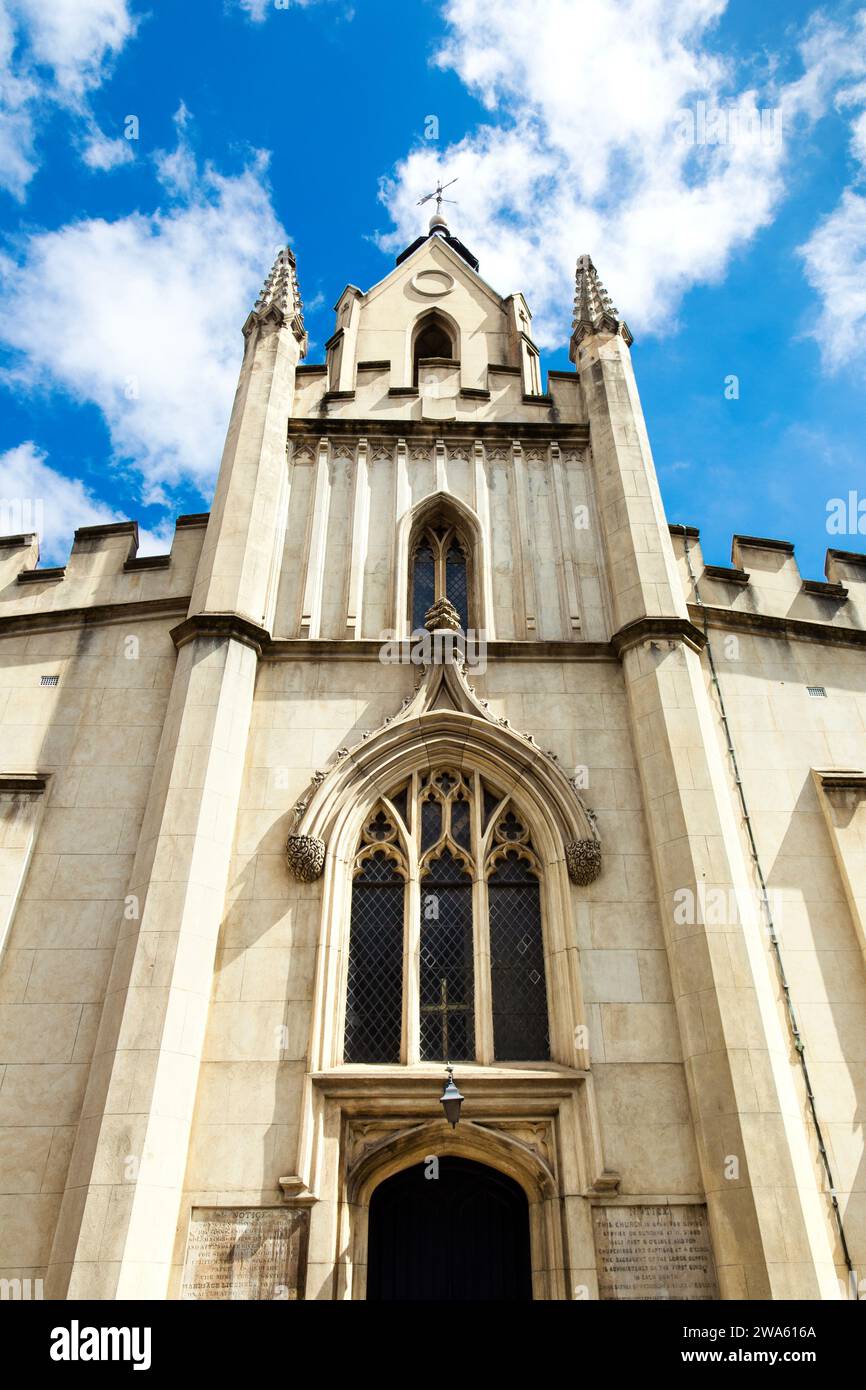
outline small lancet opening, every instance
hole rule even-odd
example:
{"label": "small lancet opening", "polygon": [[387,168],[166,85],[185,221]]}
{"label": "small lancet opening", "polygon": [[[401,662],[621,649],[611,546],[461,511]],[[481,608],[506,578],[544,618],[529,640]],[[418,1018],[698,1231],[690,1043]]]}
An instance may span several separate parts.
{"label": "small lancet opening", "polygon": [[454,340],[443,321],[435,317],[427,320],[421,328],[415,340],[413,352],[413,381],[417,386],[419,366],[421,360],[435,358],[453,360],[455,356]]}
{"label": "small lancet opening", "polygon": [[469,613],[469,594],[470,590],[468,546],[454,527],[444,524],[434,524],[422,532],[416,541],[410,557],[410,595],[412,632],[423,631],[427,612],[435,602],[446,597],[457,611],[461,630],[466,632],[470,626]]}

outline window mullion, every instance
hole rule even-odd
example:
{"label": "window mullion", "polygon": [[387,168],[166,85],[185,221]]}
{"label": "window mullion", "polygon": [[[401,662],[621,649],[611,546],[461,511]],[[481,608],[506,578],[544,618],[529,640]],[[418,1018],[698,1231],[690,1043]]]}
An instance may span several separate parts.
{"label": "window mullion", "polygon": [[436,538],[436,556],[435,565],[436,579],[435,583],[436,597],[437,602],[446,596],[445,579],[445,551],[444,547],[438,538]]}
{"label": "window mullion", "polygon": [[490,968],[490,947],[488,913],[488,895],[481,854],[483,799],[479,773],[473,773],[472,819],[472,838],[475,860],[475,870],[473,886],[473,927],[475,982],[475,1022],[476,1056],[480,1063],[490,1065],[494,1055],[493,1048],[492,995]]}
{"label": "window mullion", "polygon": [[422,893],[418,875],[417,859],[413,852],[413,862],[406,894],[406,916],[403,983],[404,1009],[401,1060],[408,1065],[416,1064],[420,1059],[420,942]]}
{"label": "window mullion", "polygon": [[410,778],[407,801],[409,840],[409,880],[407,886],[407,910],[404,961],[404,1016],[402,1049],[401,1054],[408,1065],[416,1064],[420,1058],[420,941],[422,898],[419,872],[420,818],[419,798],[420,786],[419,774],[415,771]]}
{"label": "window mullion", "polygon": [[475,996],[476,1056],[478,1061],[485,1065],[492,1064],[493,1058],[492,997],[490,971],[490,952],[487,884],[480,872],[473,885],[474,949],[476,985]]}

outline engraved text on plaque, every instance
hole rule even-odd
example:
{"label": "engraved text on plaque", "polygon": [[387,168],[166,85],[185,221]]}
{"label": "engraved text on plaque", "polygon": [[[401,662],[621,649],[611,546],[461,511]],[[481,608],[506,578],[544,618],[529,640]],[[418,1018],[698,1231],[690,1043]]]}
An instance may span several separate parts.
{"label": "engraved text on plaque", "polygon": [[277,1207],[248,1208],[225,1207],[221,1208],[194,1208],[191,1215],[183,1279],[182,1298],[187,1299],[214,1300],[303,1300],[310,1213],[308,1209]]}
{"label": "engraved text on plaque", "polygon": [[713,1300],[718,1294],[705,1207],[694,1205],[646,1205],[597,1207],[592,1210],[597,1257],[600,1299],[609,1300]]}

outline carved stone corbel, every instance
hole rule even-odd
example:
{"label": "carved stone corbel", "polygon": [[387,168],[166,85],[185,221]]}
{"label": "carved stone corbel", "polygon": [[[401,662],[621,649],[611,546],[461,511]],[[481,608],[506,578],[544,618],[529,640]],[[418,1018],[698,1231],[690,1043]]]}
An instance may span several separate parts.
{"label": "carved stone corbel", "polygon": [[582,839],[569,842],[566,846],[566,861],[570,879],[578,886],[587,886],[596,880],[601,872],[602,864],[601,843],[595,839]]}
{"label": "carved stone corbel", "polygon": [[290,834],[286,843],[286,856],[289,869],[299,882],[312,882],[319,878],[324,866],[326,848],[324,840],[317,837],[308,835]]}

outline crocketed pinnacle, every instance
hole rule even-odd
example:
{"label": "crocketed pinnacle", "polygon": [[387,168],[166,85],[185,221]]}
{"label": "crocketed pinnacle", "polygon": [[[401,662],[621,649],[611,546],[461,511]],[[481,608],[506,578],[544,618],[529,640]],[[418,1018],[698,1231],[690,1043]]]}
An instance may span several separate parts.
{"label": "crocketed pinnacle", "polygon": [[634,339],[607,292],[589,255],[583,255],[578,258],[576,269],[574,310],[572,342],[572,357],[583,337],[590,333],[606,330],[613,333],[621,332],[629,345]]}
{"label": "crocketed pinnacle", "polygon": [[281,324],[288,324],[305,352],[307,343],[303,314],[303,307],[298,281],[295,256],[290,247],[286,246],[279,251],[249,317],[245,331],[249,330],[254,320],[262,321],[268,318],[277,318]]}

